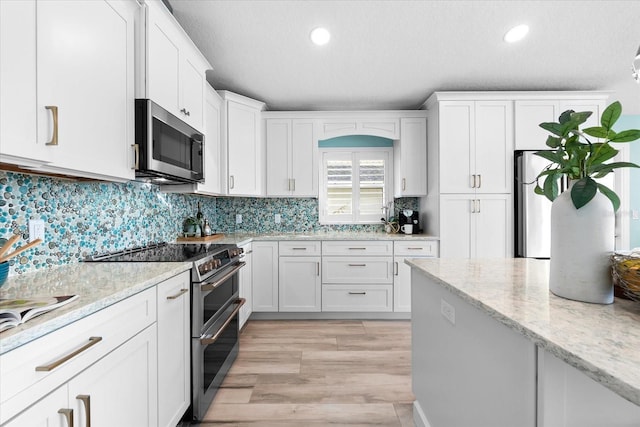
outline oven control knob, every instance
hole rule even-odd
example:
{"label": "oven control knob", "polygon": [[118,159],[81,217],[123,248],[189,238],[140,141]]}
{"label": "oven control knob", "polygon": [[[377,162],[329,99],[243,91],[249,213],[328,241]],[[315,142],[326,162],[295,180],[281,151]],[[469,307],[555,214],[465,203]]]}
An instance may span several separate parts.
{"label": "oven control knob", "polygon": [[214,270],[215,268],[219,268],[220,267],[222,263],[221,260],[220,260],[217,259],[213,261],[213,266]]}

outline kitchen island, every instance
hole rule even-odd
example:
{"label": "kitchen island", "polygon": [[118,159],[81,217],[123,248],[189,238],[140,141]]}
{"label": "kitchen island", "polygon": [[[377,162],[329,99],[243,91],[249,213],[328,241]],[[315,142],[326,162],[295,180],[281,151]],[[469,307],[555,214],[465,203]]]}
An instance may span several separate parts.
{"label": "kitchen island", "polygon": [[562,299],[548,291],[548,261],[529,259],[458,260],[448,259],[416,259],[406,261],[412,268],[412,346],[414,402],[414,418],[417,425],[432,426],[635,426],[640,425],[640,304],[618,299],[612,305],[596,305]]}

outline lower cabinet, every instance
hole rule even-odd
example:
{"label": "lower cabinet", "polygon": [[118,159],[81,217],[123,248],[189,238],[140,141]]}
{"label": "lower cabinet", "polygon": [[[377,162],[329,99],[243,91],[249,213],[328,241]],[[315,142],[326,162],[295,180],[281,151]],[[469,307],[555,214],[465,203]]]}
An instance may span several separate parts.
{"label": "lower cabinet", "polygon": [[411,268],[404,261],[409,258],[429,258],[438,256],[438,241],[394,241],[394,270],[393,293],[393,312],[411,312]]}
{"label": "lower cabinet", "polygon": [[252,242],[239,247],[244,251],[244,256],[243,261],[245,262],[245,266],[239,271],[239,297],[245,299],[245,304],[240,308],[239,317],[239,328],[241,329],[247,321],[251,315],[253,302],[252,298],[253,268],[253,255]]}
{"label": "lower cabinet", "polygon": [[252,292],[252,300],[253,312],[278,312],[279,293],[278,274],[278,241],[255,241],[252,243],[253,251]]}
{"label": "lower cabinet", "polygon": [[190,297],[190,279],[189,272],[185,272],[161,283],[157,287],[157,316],[158,350],[157,354],[158,366],[158,426],[165,427],[175,427],[190,404],[190,347],[191,336]]}
{"label": "lower cabinet", "polygon": [[363,284],[322,284],[322,311],[353,312],[391,312],[393,308],[393,286],[384,284],[375,284],[371,285]]}
{"label": "lower cabinet", "polygon": [[40,400],[3,426],[10,427],[41,426],[55,427],[92,426],[97,427],[124,426],[158,426],[156,392],[157,388],[156,377],[156,353],[156,324],[150,326],[78,375]]}
{"label": "lower cabinet", "polygon": [[322,307],[321,298],[321,245],[319,241],[308,241],[302,242],[288,241],[279,243],[279,312],[320,312]]}

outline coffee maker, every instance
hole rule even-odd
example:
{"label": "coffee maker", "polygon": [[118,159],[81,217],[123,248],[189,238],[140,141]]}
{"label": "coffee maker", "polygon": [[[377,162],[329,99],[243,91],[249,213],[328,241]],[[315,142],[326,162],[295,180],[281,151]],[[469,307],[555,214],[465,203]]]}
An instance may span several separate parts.
{"label": "coffee maker", "polygon": [[413,224],[413,229],[412,234],[419,234],[420,230],[419,223],[419,212],[416,210],[412,210],[407,209],[399,211],[398,221],[399,219],[399,226],[401,227],[406,224]]}

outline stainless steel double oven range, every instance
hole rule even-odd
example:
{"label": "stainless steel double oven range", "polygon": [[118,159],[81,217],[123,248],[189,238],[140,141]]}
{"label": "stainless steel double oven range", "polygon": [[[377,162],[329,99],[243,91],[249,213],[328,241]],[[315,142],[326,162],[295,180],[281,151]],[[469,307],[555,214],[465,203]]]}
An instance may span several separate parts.
{"label": "stainless steel double oven range", "polygon": [[239,284],[238,272],[245,264],[242,260],[244,251],[235,245],[219,244],[169,244],[160,244],[92,257],[85,261],[126,262],[192,262],[191,277],[191,372],[192,389],[191,406],[185,415],[185,421],[199,421],[203,418],[226,374],[236,358],[239,350],[239,332],[238,313],[245,300],[238,295]]}

